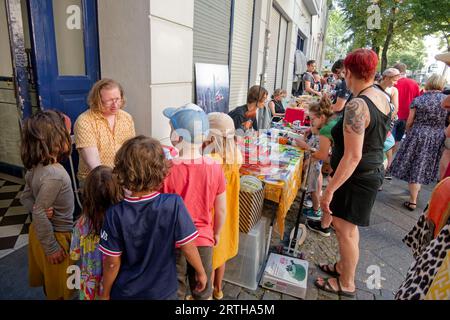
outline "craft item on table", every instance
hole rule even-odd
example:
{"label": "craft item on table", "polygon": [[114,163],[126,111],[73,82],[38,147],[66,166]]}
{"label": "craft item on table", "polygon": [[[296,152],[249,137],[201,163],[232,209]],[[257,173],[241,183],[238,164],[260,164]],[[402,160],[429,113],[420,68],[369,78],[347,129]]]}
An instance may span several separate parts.
{"label": "craft item on table", "polygon": [[284,137],[279,137],[278,140],[279,143],[283,145],[289,144],[290,142],[288,138]]}

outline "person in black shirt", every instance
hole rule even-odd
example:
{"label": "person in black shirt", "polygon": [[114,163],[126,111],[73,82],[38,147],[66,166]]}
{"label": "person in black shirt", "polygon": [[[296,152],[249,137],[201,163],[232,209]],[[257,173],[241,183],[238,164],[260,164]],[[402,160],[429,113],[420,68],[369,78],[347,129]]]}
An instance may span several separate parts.
{"label": "person in black shirt", "polygon": [[265,108],[265,102],[268,96],[268,92],[265,88],[258,85],[255,85],[250,88],[248,92],[247,99],[247,104],[238,107],[228,113],[228,114],[233,120],[236,130],[240,129],[245,131],[251,128],[258,131],[257,116],[257,110]]}
{"label": "person in black shirt", "polygon": [[273,117],[283,117],[285,113],[285,109],[283,105],[283,93],[286,91],[282,89],[276,89],[272,95],[272,99],[269,103],[269,107]]}
{"label": "person in black shirt", "polygon": [[343,58],[335,62],[332,67],[332,72],[337,76],[340,81],[336,85],[335,90],[335,94],[333,98],[333,103],[331,107],[336,114],[341,115],[343,111],[344,106],[346,102],[350,97],[351,94],[347,87],[344,76],[344,69]]}
{"label": "person in black shirt", "polygon": [[348,55],[345,60],[345,79],[354,97],[345,104],[344,117],[340,119],[331,131],[334,142],[331,159],[331,165],[333,169],[333,176],[322,196],[320,205],[324,216],[331,215],[332,223],[335,229],[339,245],[339,252],[340,260],[334,264],[322,264],[318,267],[333,278],[317,278],[314,284],[322,290],[350,297],[355,296],[355,275],[359,257],[359,226],[369,226],[370,216],[379,188],[383,181],[384,172],[383,165],[383,148],[391,119],[391,112],[390,105],[383,91],[374,86],[374,78],[378,62],[377,54],[373,50],[365,49],[357,49]]}

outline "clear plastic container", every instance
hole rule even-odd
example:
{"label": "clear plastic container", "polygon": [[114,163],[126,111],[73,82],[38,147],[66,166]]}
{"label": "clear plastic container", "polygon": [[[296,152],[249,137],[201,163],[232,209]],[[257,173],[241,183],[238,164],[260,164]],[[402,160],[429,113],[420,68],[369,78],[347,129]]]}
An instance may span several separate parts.
{"label": "clear plastic container", "polygon": [[248,234],[240,233],[239,238],[239,246],[238,255],[232,259],[226,262],[226,266],[224,280],[233,284],[253,290],[257,290],[259,277],[261,275],[265,260],[266,232],[266,227],[268,223],[267,218],[262,217],[254,227],[250,231]]}

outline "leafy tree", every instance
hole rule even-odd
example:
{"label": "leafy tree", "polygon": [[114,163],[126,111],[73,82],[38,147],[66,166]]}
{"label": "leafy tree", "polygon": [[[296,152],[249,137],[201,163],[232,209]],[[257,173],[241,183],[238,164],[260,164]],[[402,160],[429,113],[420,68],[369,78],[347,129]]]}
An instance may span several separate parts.
{"label": "leafy tree", "polygon": [[414,20],[420,23],[420,33],[423,35],[437,34],[441,39],[441,41],[445,42],[447,47],[447,51],[450,51],[450,0],[429,0],[425,1],[421,0],[409,0],[413,3],[414,13]]}
{"label": "leafy tree", "polygon": [[[337,5],[341,6],[350,35],[347,39],[352,41],[352,47],[371,47],[379,56],[381,53],[381,69],[384,70],[388,63],[389,48],[400,39],[404,45],[401,49],[407,49],[410,43],[418,36],[439,32],[449,45],[450,39],[449,17],[450,0],[375,0],[371,1],[367,0],[339,0]],[[380,24],[375,28],[369,29],[368,22],[371,16],[368,10],[371,6],[375,6],[379,9],[380,15]]]}
{"label": "leafy tree", "polygon": [[333,62],[341,58],[344,58],[349,50],[349,44],[346,40],[346,34],[347,26],[344,20],[344,17],[339,9],[334,9],[330,11],[327,30],[326,39],[326,52],[325,59]]}
{"label": "leafy tree", "polygon": [[391,66],[398,62],[404,62],[408,67],[408,69],[414,72],[419,71],[424,67],[424,60],[426,56],[426,51],[423,39],[421,37],[417,37],[410,41],[406,41],[403,39],[396,39],[399,37],[396,37],[389,51],[388,58],[388,65]]}

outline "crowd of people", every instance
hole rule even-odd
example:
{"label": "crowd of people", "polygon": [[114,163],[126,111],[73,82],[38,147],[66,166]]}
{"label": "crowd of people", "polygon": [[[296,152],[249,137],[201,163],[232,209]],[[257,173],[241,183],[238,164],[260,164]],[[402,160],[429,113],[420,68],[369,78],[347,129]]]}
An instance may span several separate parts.
{"label": "crowd of people", "polygon": [[[222,284],[227,261],[237,254],[239,237],[239,169],[243,159],[236,142],[238,131],[269,129],[274,119],[282,119],[289,104],[286,90],[276,89],[269,101],[267,89],[258,85],[249,88],[246,104],[233,109],[229,114],[215,112],[207,114],[195,104],[165,109],[162,114],[169,119],[174,154],[152,137],[136,136],[133,119],[124,109],[126,102],[124,91],[119,83],[110,79],[102,79],[93,86],[88,97],[89,109],[78,117],[74,125],[75,146],[80,155],[78,178],[82,193],[83,212],[74,225],[74,196],[71,179],[60,162],[71,153],[70,123],[62,113],[55,111],[39,111],[24,122],[21,150],[22,159],[27,171],[26,186],[21,198],[23,204],[32,214],[29,251],[29,277],[31,286],[44,286],[47,299],[71,299],[75,293],[67,285],[67,267],[76,263],[81,269],[81,285],[77,294],[79,299],[187,299],[198,300],[223,299]],[[333,225],[339,245],[339,261],[318,266],[332,278],[316,278],[315,285],[320,289],[345,296],[355,296],[355,274],[359,258],[359,226],[368,226],[373,205],[384,179],[398,178],[409,183],[410,199],[402,205],[409,210],[415,210],[420,186],[436,182],[444,177],[449,164],[449,98],[442,92],[446,81],[436,74],[428,79],[424,93],[420,95],[417,83],[406,77],[406,65],[398,64],[385,70],[375,82],[378,58],[371,49],[357,49],[333,65],[331,74],[318,75],[314,59],[308,62],[300,93],[317,96],[318,100],[309,105],[308,115],[311,128],[305,139],[298,139],[295,144],[310,153],[308,187],[313,205],[304,211],[309,229],[329,237]],[[322,172],[326,164],[332,167],[332,177],[324,187]]]}

